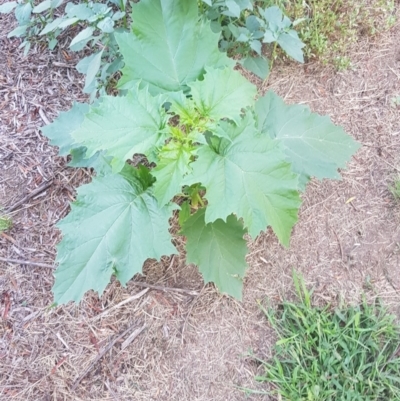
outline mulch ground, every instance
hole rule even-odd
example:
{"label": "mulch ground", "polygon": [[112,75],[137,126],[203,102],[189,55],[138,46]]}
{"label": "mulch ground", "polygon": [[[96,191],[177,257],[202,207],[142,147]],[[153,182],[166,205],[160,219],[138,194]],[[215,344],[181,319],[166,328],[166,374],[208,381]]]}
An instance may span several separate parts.
{"label": "mulch ground", "polygon": [[[288,250],[282,247],[270,230],[252,243],[248,260],[250,267],[245,280],[244,301],[240,303],[221,295],[211,285],[205,286],[195,266],[186,265],[183,257],[164,258],[160,264],[149,260],[144,269],[144,275],[131,280],[126,289],[113,280],[101,297],[89,292],[81,303],[52,308],[53,265],[60,236],[55,224],[67,214],[76,188],[92,178],[85,169],[70,169],[40,133],[40,127],[71,106],[73,101],[85,101],[82,91],[83,79],[75,70],[76,54],[66,51],[67,46],[52,53],[36,47],[25,59],[18,47],[20,41],[6,39],[14,24],[13,18],[1,15],[0,22],[0,205],[12,211],[13,228],[0,235],[0,400],[162,400],[221,401],[246,399],[239,387],[264,389],[252,380],[260,368],[249,355],[250,349],[258,358],[268,358],[274,338],[256,301],[265,300],[273,305],[293,295],[292,268],[302,274],[308,286],[314,289],[313,299],[316,304],[358,302],[364,293],[369,300],[380,297],[392,312],[400,316],[400,205],[393,198],[388,188],[400,173],[400,108],[393,105],[392,99],[400,95],[400,25],[373,39],[364,36],[351,52],[353,68],[340,73],[314,63],[303,65],[276,65],[268,83],[257,82],[261,93],[272,88],[289,103],[304,103],[320,114],[327,114],[363,145],[343,173],[341,181],[312,181],[303,195],[304,203]],[[267,396],[251,395],[248,400],[269,400]]]}

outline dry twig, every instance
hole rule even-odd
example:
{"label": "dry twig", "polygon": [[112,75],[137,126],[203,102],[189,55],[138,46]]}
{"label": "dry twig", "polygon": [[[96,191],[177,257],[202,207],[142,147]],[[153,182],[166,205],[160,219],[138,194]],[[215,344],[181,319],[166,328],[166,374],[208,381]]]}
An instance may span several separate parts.
{"label": "dry twig", "polygon": [[0,257],[0,261],[2,261],[8,263],[13,263],[23,265],[29,265],[39,267],[49,268],[54,269],[54,266],[48,264],[37,262],[30,261],[24,260],[11,259],[9,258]]}
{"label": "dry twig", "polygon": [[[129,332],[130,332],[137,323],[135,321],[135,323],[128,327],[127,329],[117,336],[101,350],[95,359],[75,381],[71,389],[73,391],[74,391],[82,380],[92,369],[101,358],[114,346],[116,342],[117,342]],[[139,330],[135,330],[135,332],[133,332],[137,335],[132,339],[129,337],[131,343],[146,327],[145,325],[141,328],[140,332]],[[123,343],[125,344],[127,340]]]}
{"label": "dry twig", "polygon": [[6,209],[6,213],[9,213],[13,211],[23,204],[27,201],[44,191],[48,189],[52,184],[54,180],[51,180],[44,183],[30,193],[25,196],[13,205]]}
{"label": "dry twig", "polygon": [[133,282],[132,284],[145,288],[147,288],[166,292],[169,291],[177,292],[195,296],[199,295],[199,292],[192,290],[178,288],[172,287],[167,287],[154,285],[141,282]]}

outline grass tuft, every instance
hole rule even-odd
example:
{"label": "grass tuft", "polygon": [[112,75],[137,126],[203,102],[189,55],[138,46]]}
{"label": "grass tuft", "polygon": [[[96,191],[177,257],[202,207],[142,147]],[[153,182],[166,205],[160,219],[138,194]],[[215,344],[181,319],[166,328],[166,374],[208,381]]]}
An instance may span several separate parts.
{"label": "grass tuft", "polygon": [[396,201],[400,201],[400,177],[396,177],[398,178],[394,181],[393,185],[389,186],[389,189],[391,193]]}
{"label": "grass tuft", "polygon": [[1,215],[0,213],[0,233],[1,233],[12,227],[12,222],[10,218],[4,215]]}
{"label": "grass tuft", "polygon": [[273,393],[283,400],[332,401],[389,401],[400,400],[400,327],[395,322],[395,318],[378,302],[371,306],[364,301],[361,306],[341,308],[332,311],[329,306],[323,308],[311,307],[310,295],[301,279],[295,276],[295,283],[300,300],[299,303],[285,302],[279,310],[263,309],[266,315],[280,337],[275,346],[275,357],[270,361],[261,361],[265,369],[265,375],[256,378],[257,380],[271,382],[276,389]]}

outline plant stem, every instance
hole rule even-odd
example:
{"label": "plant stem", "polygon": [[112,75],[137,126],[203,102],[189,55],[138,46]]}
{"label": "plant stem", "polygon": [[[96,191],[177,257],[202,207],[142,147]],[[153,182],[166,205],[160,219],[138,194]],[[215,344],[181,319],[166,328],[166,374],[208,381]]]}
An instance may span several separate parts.
{"label": "plant stem", "polygon": [[125,7],[124,0],[120,0],[120,7],[122,12],[125,12],[125,14],[123,20],[124,21],[123,24],[125,29],[127,29],[127,18],[125,10]]}

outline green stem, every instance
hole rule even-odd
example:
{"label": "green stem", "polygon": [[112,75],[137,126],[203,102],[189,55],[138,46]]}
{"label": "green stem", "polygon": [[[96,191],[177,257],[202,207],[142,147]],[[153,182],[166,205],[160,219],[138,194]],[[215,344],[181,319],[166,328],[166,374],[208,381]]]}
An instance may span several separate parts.
{"label": "green stem", "polygon": [[[120,0],[120,7],[122,12],[125,12],[125,7],[124,2],[123,0]],[[126,12],[125,15],[123,19],[123,24],[125,29],[127,29],[127,19]]]}
{"label": "green stem", "polygon": [[270,71],[272,71],[273,66],[276,55],[277,42],[276,43],[275,41],[274,46],[271,57]]}

